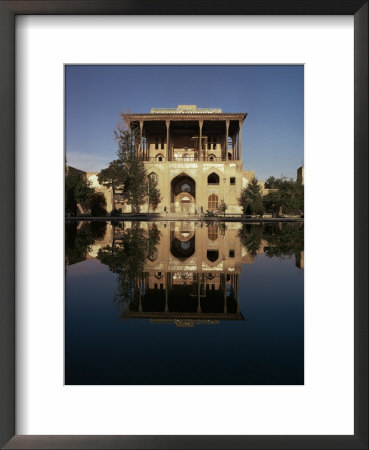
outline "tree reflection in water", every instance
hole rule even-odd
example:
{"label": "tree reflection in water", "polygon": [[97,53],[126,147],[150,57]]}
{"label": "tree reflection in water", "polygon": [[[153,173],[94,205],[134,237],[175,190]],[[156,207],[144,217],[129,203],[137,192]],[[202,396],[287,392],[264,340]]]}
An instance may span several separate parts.
{"label": "tree reflection in water", "polygon": [[155,253],[160,240],[160,233],[155,224],[150,224],[147,230],[140,228],[140,223],[136,222],[129,228],[120,233],[119,238],[115,238],[112,246],[107,246],[99,250],[98,255],[98,259],[104,264],[108,266],[110,270],[118,275],[118,292],[116,298],[117,305],[124,310],[124,303],[136,304],[141,294],[142,281],[144,264],[148,258],[152,258]]}
{"label": "tree reflection in water", "polygon": [[262,243],[263,231],[263,225],[256,225],[244,224],[239,231],[239,236],[242,244],[250,255],[254,258],[259,251],[260,251]]}
{"label": "tree reflection in water", "polygon": [[[168,223],[112,222],[109,226],[113,230],[112,234],[106,233],[106,222],[92,223],[68,224],[66,230],[66,254],[68,263],[72,264],[83,260],[89,251],[89,257],[95,257],[117,275],[118,287],[115,299],[121,317],[145,317],[155,321],[160,319],[154,315],[159,312],[161,320],[173,320],[170,315],[178,312],[178,317],[191,326],[199,320],[211,322],[222,320],[243,320],[239,313],[239,279],[242,265],[252,263],[257,255],[263,253],[269,258],[288,258],[295,257],[296,266],[303,270],[304,258],[304,223],[270,223],[262,224],[218,223],[214,222],[209,224],[184,222]],[[100,249],[95,253],[89,249],[100,240]]]}
{"label": "tree reflection in water", "polygon": [[267,223],[263,225],[259,224],[244,224],[239,231],[239,236],[242,244],[251,256],[255,257],[259,253],[263,252],[268,257],[277,257],[281,258],[294,256],[299,259],[301,252],[304,251],[304,223],[278,223]]}
{"label": "tree reflection in water", "polygon": [[74,221],[66,223],[65,234],[65,252],[66,266],[78,263],[86,259],[87,254],[90,250],[92,244],[94,244],[95,240],[103,238],[106,232],[106,222],[81,222]]}
{"label": "tree reflection in water", "polygon": [[[68,223],[66,229],[66,258],[73,266],[66,269],[66,384],[149,384],[208,384],[291,385],[304,383],[304,278],[304,248],[303,223],[275,223],[253,224],[228,221],[165,221],[147,222],[113,220],[96,224],[85,222]],[[130,342],[135,345],[121,345]]]}
{"label": "tree reflection in water", "polygon": [[289,257],[299,255],[304,249],[304,227],[302,223],[292,223],[278,224],[272,223],[274,224],[266,224],[264,228],[263,238],[267,243],[264,247],[264,252],[267,257]]}

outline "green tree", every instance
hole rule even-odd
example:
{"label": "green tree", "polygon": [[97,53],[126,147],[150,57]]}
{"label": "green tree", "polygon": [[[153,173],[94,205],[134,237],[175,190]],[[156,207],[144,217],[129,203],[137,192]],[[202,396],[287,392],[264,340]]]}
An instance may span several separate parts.
{"label": "green tree", "polygon": [[106,200],[104,194],[101,192],[96,192],[91,196],[90,203],[91,215],[99,217],[100,216],[105,216],[106,214]]}
{"label": "green tree", "polygon": [[114,135],[118,145],[117,155],[118,159],[111,162],[107,168],[102,170],[98,176],[99,181],[106,186],[112,188],[114,194],[117,189],[121,190],[122,197],[127,203],[131,205],[132,212],[139,212],[141,205],[148,201],[155,211],[161,199],[159,190],[154,180],[150,180],[144,167],[143,156],[139,150],[140,146],[140,133],[137,126],[132,127],[126,123],[124,113],[121,113],[119,123],[114,131]]}
{"label": "green tree", "polygon": [[148,196],[149,206],[150,208],[150,205],[154,212],[158,206],[161,200],[161,194],[159,189],[158,188],[158,183],[157,178],[154,174],[150,174],[148,178]]}
{"label": "green tree", "polygon": [[[272,211],[274,217],[278,217],[281,209],[282,209],[284,213],[291,214],[302,214],[304,210],[304,188],[302,185],[291,178],[281,177],[282,178],[273,179],[273,183],[268,183],[269,186],[273,186],[272,191],[267,194],[263,199],[264,207]],[[269,180],[275,177],[270,177]]]}
{"label": "green tree", "polygon": [[219,203],[219,208],[218,208],[221,213],[225,216],[225,213],[228,207],[224,201],[225,200],[221,200],[220,205]]}
{"label": "green tree", "polygon": [[93,193],[94,189],[90,187],[90,183],[84,176],[81,172],[73,170],[67,169],[65,176],[65,208],[66,212],[76,216],[77,212],[77,204],[83,204],[89,201],[89,199]]}
{"label": "green tree", "polygon": [[144,165],[142,156],[139,152],[139,132],[136,128],[127,130],[124,120],[123,115],[121,115],[121,121],[114,132],[118,145],[118,149],[117,153],[119,161],[122,166],[122,180],[123,188],[122,193],[123,197],[131,206],[133,212],[140,212],[140,206],[147,200],[148,184],[148,177]]}
{"label": "green tree", "polygon": [[274,176],[269,176],[265,182],[265,188],[268,189],[275,189],[276,187],[276,178]]}
{"label": "green tree", "polygon": [[113,198],[117,189],[122,189],[124,184],[123,169],[123,165],[122,161],[118,159],[110,162],[108,168],[102,169],[98,175],[98,179],[99,183],[109,188],[112,188]]}
{"label": "green tree", "polygon": [[258,182],[257,178],[254,177],[248,184],[246,188],[241,191],[241,196],[239,200],[239,203],[243,210],[243,214],[257,214],[261,216],[264,212],[264,208],[262,199],[261,188]]}

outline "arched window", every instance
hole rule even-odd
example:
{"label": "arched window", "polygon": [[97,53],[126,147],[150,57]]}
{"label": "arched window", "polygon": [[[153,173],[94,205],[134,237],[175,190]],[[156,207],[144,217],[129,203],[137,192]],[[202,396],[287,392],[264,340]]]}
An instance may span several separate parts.
{"label": "arched window", "polygon": [[219,257],[219,251],[217,250],[208,250],[207,253],[207,259],[212,262],[215,262]]}
{"label": "arched window", "polygon": [[211,154],[210,154],[208,158],[210,161],[214,161],[215,159],[215,155]]}
{"label": "arched window", "polygon": [[217,195],[213,193],[208,198],[208,210],[213,211],[218,209],[218,197]]}
{"label": "arched window", "polygon": [[156,160],[159,161],[163,161],[163,159],[164,159],[162,154],[158,154],[156,157]]}
{"label": "arched window", "polygon": [[211,173],[208,177],[208,184],[217,184],[218,186],[219,182],[219,176],[215,173]]}

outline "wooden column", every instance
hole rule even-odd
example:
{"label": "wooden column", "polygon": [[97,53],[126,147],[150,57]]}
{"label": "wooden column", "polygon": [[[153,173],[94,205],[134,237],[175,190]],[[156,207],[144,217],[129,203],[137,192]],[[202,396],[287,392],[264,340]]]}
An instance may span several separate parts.
{"label": "wooden column", "polygon": [[149,159],[149,150],[148,146],[147,137],[146,129],[144,129],[145,145],[145,149],[144,147],[145,153],[145,160],[148,161]]}
{"label": "wooden column", "polygon": [[224,311],[225,315],[227,313],[227,309],[226,294],[226,287],[227,285],[226,274],[221,274],[222,278],[223,290],[225,291],[223,292],[224,298]]}
{"label": "wooden column", "polygon": [[140,132],[139,139],[140,139],[138,148],[140,157],[141,155],[143,150],[142,145],[143,129],[143,123],[142,119],[139,123],[140,128]]}
{"label": "wooden column", "polygon": [[224,155],[223,160],[226,161],[228,156],[228,143],[229,125],[230,121],[228,120],[226,120],[226,127],[225,140],[225,144]]}
{"label": "wooden column", "polygon": [[238,146],[237,155],[236,159],[239,160],[241,159],[241,151],[242,133],[242,122],[240,119],[239,124],[239,135]]}
{"label": "wooden column", "polygon": [[169,141],[169,134],[170,124],[170,120],[166,120],[166,132],[167,130],[166,139],[166,159],[167,161],[171,160],[170,158]]}
{"label": "wooden column", "polygon": [[168,311],[168,290],[169,286],[168,279],[169,275],[167,272],[165,275],[165,313],[169,312]]}
{"label": "wooden column", "polygon": [[200,273],[197,273],[197,301],[198,299],[197,313],[201,313],[201,304],[200,287]]}
{"label": "wooden column", "polygon": [[237,152],[238,144],[238,138],[239,132],[237,131],[234,137],[234,144],[232,148],[232,160],[235,160],[235,156]]}
{"label": "wooden column", "polygon": [[201,157],[202,149],[202,131],[203,121],[201,120],[199,120],[199,160],[203,160],[205,159],[204,156],[205,156],[204,153]]}
{"label": "wooden column", "polygon": [[239,275],[236,275],[236,279],[237,285],[236,293],[237,309],[238,314],[240,311],[240,288],[239,279]]}
{"label": "wooden column", "polygon": [[139,306],[138,311],[141,312],[142,312],[142,300],[141,285],[139,288]]}

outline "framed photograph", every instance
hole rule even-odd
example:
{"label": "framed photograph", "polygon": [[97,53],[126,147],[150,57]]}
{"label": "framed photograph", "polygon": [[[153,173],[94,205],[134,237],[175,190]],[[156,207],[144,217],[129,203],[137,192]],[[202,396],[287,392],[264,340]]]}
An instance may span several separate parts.
{"label": "framed photograph", "polygon": [[[65,385],[304,385],[304,276],[304,166],[295,163],[303,160],[303,93],[304,67],[300,65],[97,65],[67,65],[65,69],[66,151],[65,196],[66,215],[65,368]],[[166,108],[152,108],[145,112],[117,112],[116,95],[119,91],[131,110],[137,111],[145,98],[150,97],[153,104],[170,103],[177,98],[197,99],[200,105],[211,104],[217,91],[223,108],[202,107],[192,104]],[[253,127],[266,127],[270,132],[262,138],[262,130],[248,133],[248,112],[239,112],[243,105],[254,112]],[[254,154],[254,170],[246,170],[242,135],[246,134],[251,162]],[[258,346],[242,350],[235,343],[235,336],[242,342],[259,342]],[[101,92],[112,100],[103,105],[106,127],[101,122]],[[280,156],[274,167],[264,163],[276,153]],[[82,99],[89,99],[89,111],[81,115]],[[260,282],[265,277],[269,277],[270,289],[261,289]],[[90,316],[85,310],[87,301],[97,309]],[[283,146],[283,136],[288,135],[294,145]],[[97,144],[93,131],[99,129],[102,141]],[[100,317],[110,316],[103,332]],[[282,103],[285,112],[278,119],[276,114]],[[131,342],[132,346],[121,348],[121,341]],[[259,98],[272,98],[266,106]]]}
{"label": "framed photograph", "polygon": [[0,1],[1,58],[1,195],[5,206],[2,218],[0,441],[3,448],[263,448],[368,449],[367,332],[368,196],[368,5],[366,1],[318,2],[257,2],[197,3],[137,2],[133,5],[123,1]]}

